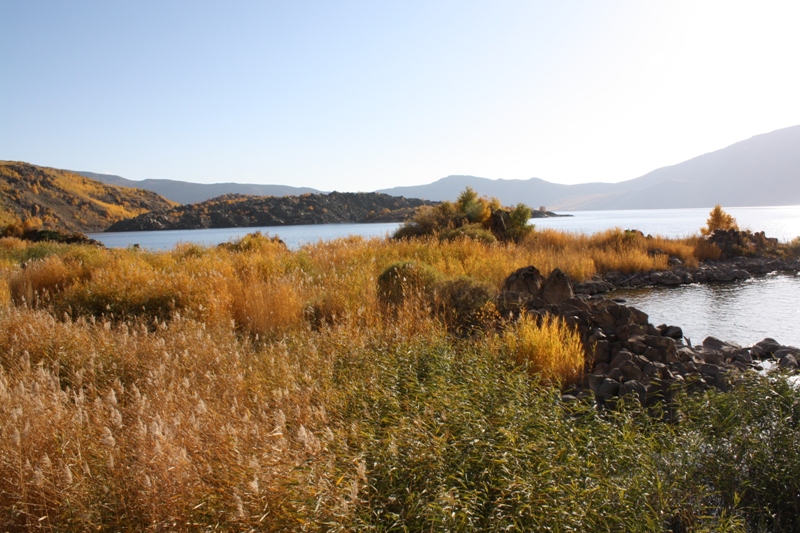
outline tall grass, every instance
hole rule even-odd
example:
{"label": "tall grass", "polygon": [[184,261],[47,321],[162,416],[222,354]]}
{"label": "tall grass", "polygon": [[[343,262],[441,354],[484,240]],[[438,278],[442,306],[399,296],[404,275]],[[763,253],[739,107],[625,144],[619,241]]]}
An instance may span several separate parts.
{"label": "tall grass", "polygon": [[[558,321],[534,322],[526,317],[497,334],[480,326],[493,310],[482,298],[499,290],[508,273],[532,263],[546,273],[557,266],[575,276],[593,275],[599,263],[621,269],[645,256],[658,265],[649,240],[613,233],[596,238],[541,231],[522,243],[487,245],[464,239],[396,241],[351,238],[309,245],[294,252],[261,235],[222,247],[181,246],[166,252],[111,250],[0,239],[0,527],[9,531],[383,530],[744,531],[744,527],[790,531],[800,462],[791,454],[752,453],[761,438],[776,450],[798,439],[798,391],[759,377],[745,384],[759,402],[745,392],[681,400],[682,424],[663,424],[631,405],[604,414],[583,403],[562,404],[558,384],[577,378],[582,361],[576,335]],[[388,313],[378,279],[391,265],[412,262],[436,274],[431,299],[405,298]]]}
{"label": "tall grass", "polygon": [[549,316],[539,321],[528,315],[524,315],[504,332],[502,338],[504,348],[517,363],[526,365],[530,372],[541,376],[542,380],[564,384],[574,382],[582,376],[585,364],[584,348],[579,334],[567,326],[563,320]]}

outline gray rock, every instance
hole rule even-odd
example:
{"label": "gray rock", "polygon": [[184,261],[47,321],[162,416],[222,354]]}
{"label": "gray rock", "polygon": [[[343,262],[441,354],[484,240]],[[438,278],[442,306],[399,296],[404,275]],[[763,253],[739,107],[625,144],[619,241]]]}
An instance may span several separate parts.
{"label": "gray rock", "polygon": [[774,352],[780,349],[781,345],[774,339],[770,338],[766,338],[751,347],[751,352],[756,359],[763,359],[771,357]]}
{"label": "gray rock", "polygon": [[784,354],[779,360],[778,364],[779,368],[787,370],[796,370],[799,368],[797,358],[792,354]]}
{"label": "gray rock", "polygon": [[620,350],[613,358],[610,364],[610,368],[617,368],[621,367],[622,363],[633,360],[633,354],[626,350]]}
{"label": "gray rock", "polygon": [[567,276],[560,269],[556,268],[550,274],[541,287],[541,296],[547,303],[554,304],[558,304],[573,297],[574,295],[571,284]]}
{"label": "gray rock", "polygon": [[636,324],[628,324],[621,326],[616,329],[616,334],[619,339],[624,341],[632,337],[642,337],[648,334],[648,328],[644,326]]}
{"label": "gray rock", "polygon": [[792,347],[783,347],[783,346],[777,350],[775,350],[774,355],[775,359],[780,359],[787,355],[793,355],[797,358],[800,354],[800,349]]}
{"label": "gray rock", "polygon": [[720,351],[705,350],[698,353],[697,358],[704,363],[715,365],[719,365],[723,364],[725,358],[723,353]]}
{"label": "gray rock", "polygon": [[635,354],[642,355],[648,347],[644,342],[641,336],[632,337],[623,342],[626,349]]}
{"label": "gray rock", "polygon": [[744,280],[749,279],[752,277],[747,271],[739,269],[731,269],[727,274],[734,280]]}
{"label": "gray rock", "polygon": [[589,374],[585,376],[585,382],[589,389],[596,394],[605,379],[606,379],[604,375],[597,373],[593,374]]}
{"label": "gray rock", "polygon": [[646,405],[647,393],[646,386],[639,382],[634,380],[630,380],[620,385],[618,393],[621,398],[633,394],[642,405]]}
{"label": "gray rock", "polygon": [[617,395],[620,387],[620,382],[612,379],[605,378],[601,384],[597,388],[594,392],[597,398],[602,400]]}
{"label": "gray rock", "polygon": [[630,381],[637,381],[641,380],[642,376],[642,371],[636,363],[631,360],[623,361],[619,367],[618,367],[620,371],[625,382]]}
{"label": "gray rock", "polygon": [[642,373],[651,379],[663,378],[667,374],[668,368],[664,364],[657,362],[650,362],[642,368]]}
{"label": "gray rock", "polygon": [[712,351],[735,351],[741,349],[741,346],[735,343],[726,342],[716,338],[712,336],[710,336],[704,339],[702,344],[705,349]]}
{"label": "gray rock", "polygon": [[544,278],[536,267],[532,266],[527,266],[514,271],[505,281],[503,289],[503,293],[506,298],[513,300],[526,300],[540,296],[541,288],[544,282]]}

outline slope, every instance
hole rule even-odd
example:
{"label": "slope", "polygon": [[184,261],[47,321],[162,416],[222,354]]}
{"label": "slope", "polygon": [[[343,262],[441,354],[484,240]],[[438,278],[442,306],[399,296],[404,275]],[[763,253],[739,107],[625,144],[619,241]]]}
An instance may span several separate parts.
{"label": "slope", "polygon": [[153,210],[170,208],[175,204],[150,191],[110,186],[71,172],[33,165],[22,162],[0,161],[0,226],[5,226],[15,221],[38,217],[45,228],[83,232],[102,231],[117,221]]}

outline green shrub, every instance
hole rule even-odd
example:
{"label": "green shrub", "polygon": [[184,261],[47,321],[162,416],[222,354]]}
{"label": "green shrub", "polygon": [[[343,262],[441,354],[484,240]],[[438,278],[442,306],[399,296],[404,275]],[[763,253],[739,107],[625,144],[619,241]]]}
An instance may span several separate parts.
{"label": "green shrub", "polygon": [[429,235],[438,235],[443,239],[449,240],[462,236],[468,236],[486,242],[490,234],[495,240],[519,242],[529,234],[534,228],[528,224],[533,210],[521,203],[513,209],[504,209],[496,198],[479,197],[477,192],[468,186],[459,196],[456,203],[444,202],[436,207],[422,207],[417,210],[415,215],[401,225],[393,235],[395,239],[411,238]]}
{"label": "green shrub", "polygon": [[493,244],[497,242],[497,238],[489,230],[485,229],[479,224],[471,224],[444,231],[439,236],[440,240],[450,241],[460,238],[469,238],[488,244]]}
{"label": "green shrub", "polygon": [[458,277],[460,278],[438,282],[435,287],[436,297],[436,312],[444,321],[448,328],[458,333],[467,333],[485,321],[492,318],[493,305],[492,292],[488,286],[467,277]]}
{"label": "green shrub", "polygon": [[434,286],[440,278],[440,274],[428,265],[411,261],[395,263],[387,267],[379,276],[377,280],[379,298],[384,304],[399,305],[413,297],[418,297],[430,301],[433,293]]}

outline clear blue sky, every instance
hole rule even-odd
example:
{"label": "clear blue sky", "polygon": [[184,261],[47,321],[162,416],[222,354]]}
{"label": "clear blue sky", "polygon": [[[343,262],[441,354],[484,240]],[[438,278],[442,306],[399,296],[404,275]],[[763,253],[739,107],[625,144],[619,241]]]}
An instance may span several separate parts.
{"label": "clear blue sky", "polygon": [[491,178],[541,178],[560,183],[625,180],[765,132],[800,123],[800,30],[800,2],[670,1],[343,1],[73,1],[0,0],[0,158],[56,167],[118,174],[130,179],[165,178],[202,182],[276,183],[348,191],[427,183],[450,174],[468,174]]}

